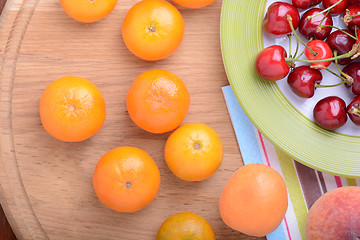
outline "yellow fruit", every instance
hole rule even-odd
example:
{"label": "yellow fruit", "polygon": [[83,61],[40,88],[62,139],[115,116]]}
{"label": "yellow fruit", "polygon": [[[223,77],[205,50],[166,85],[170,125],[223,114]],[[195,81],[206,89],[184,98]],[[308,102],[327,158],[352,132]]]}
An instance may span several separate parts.
{"label": "yellow fruit", "polygon": [[215,234],[210,224],[202,217],[194,213],[188,212],[183,212],[171,216],[164,221],[158,231],[157,234],[156,240],[215,240]]}
{"label": "yellow fruit", "polygon": [[223,146],[220,138],[216,131],[207,125],[202,123],[188,123],[181,126],[170,135],[166,143],[164,153],[166,162],[171,171],[178,177],[187,181],[200,181],[208,178],[215,173],[215,171],[221,166],[223,155]]}

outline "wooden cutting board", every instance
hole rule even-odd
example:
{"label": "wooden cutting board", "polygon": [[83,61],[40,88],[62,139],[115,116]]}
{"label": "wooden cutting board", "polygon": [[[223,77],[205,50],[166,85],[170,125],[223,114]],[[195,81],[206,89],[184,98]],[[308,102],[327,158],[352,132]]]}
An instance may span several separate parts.
{"label": "wooden cutting board", "polygon": [[[17,238],[23,239],[154,239],[158,228],[167,217],[178,212],[189,211],[198,213],[211,223],[218,239],[254,239],[230,229],[221,220],[218,209],[218,201],[222,188],[234,172],[243,164],[221,90],[228,83],[222,63],[219,32],[220,24],[221,0],[206,8],[195,10],[179,8],[185,20],[185,35],[181,48],[167,59],[155,62],[146,62],[134,56],[126,49],[121,36],[122,21],[127,12],[138,0],[120,0],[114,11],[104,20],[91,24],[83,24],[74,21],[65,14],[57,0],[8,0],[0,21],[1,80],[0,117],[1,130],[0,191],[1,203]],[[182,78],[189,90],[191,97],[191,106],[185,122],[203,122],[214,128],[221,136],[224,146],[224,159],[220,169],[208,180],[195,183],[179,180],[169,171],[164,160],[163,151],[168,134],[155,135],[145,132],[133,124],[127,113],[125,99],[127,91],[134,78],[141,73],[154,68],[162,68],[173,72]],[[52,81],[66,75],[82,76],[95,83],[103,93],[107,104],[107,119],[102,129],[92,138],[80,143],[63,143],[53,138],[44,131],[39,118],[38,105],[43,90]],[[129,214],[115,212],[104,206],[97,198],[92,187],[92,174],[99,158],[110,149],[125,145],[136,146],[146,151],[154,158],[161,172],[161,187],[156,199],[141,211]]]}

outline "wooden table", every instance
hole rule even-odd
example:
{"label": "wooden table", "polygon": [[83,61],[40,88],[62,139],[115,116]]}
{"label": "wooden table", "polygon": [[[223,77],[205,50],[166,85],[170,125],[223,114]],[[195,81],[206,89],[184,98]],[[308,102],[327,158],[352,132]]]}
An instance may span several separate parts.
{"label": "wooden table", "polygon": [[[0,207],[0,239],[9,240],[13,240],[17,239],[8,222],[1,206]],[[7,0],[0,0],[0,11],[1,13]]]}
{"label": "wooden table", "polygon": [[[139,0],[120,1],[113,12],[105,20],[92,24],[81,24],[69,18],[63,11],[57,0],[10,0],[4,9],[0,40],[0,54],[4,60],[1,78],[2,89],[0,110],[1,136],[0,183],[0,195],[4,210],[18,238],[32,239],[154,239],[158,227],[165,218],[177,212],[190,211],[200,214],[212,224],[218,239],[259,239],[244,235],[229,228],[222,222],[218,210],[218,199],[223,187],[231,176],[243,163],[221,90],[228,83],[222,62],[219,31],[220,25],[221,0],[204,9],[194,10],[178,7],[185,20],[185,37],[179,49],[167,59],[156,62],[146,62],[135,57],[127,50],[121,38],[121,23],[129,8]],[[169,133],[156,135],[144,132],[132,123],[126,111],[125,97],[132,80],[140,73],[153,68],[164,68],[180,76],[188,87],[191,97],[191,105],[185,122],[202,122],[211,126],[219,133],[224,145],[224,160],[219,170],[208,180],[198,183],[185,182],[178,179],[167,168],[163,155],[163,148]],[[91,184],[91,176],[97,160],[107,151],[120,145],[137,146],[148,152],[155,160],[160,170],[162,181],[158,196],[150,205],[137,213],[125,214],[114,212],[102,205],[95,196]],[[47,134],[39,122],[38,103],[43,89],[52,81],[65,75],[78,75],[93,81],[104,94],[107,105],[107,118],[103,127],[94,137],[81,143],[73,144],[60,142]],[[8,226],[1,220],[0,239],[15,239]]]}

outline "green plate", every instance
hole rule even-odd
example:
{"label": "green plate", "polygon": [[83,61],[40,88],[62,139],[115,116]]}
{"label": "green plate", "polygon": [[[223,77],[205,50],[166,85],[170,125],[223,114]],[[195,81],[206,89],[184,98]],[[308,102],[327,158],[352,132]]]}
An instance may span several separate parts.
{"label": "green plate", "polygon": [[296,160],[312,168],[335,175],[353,178],[360,178],[360,137],[343,134],[322,129],[298,111],[285,97],[276,83],[263,80],[256,74],[254,62],[257,54],[263,49],[262,24],[265,8],[266,0],[223,0],[221,16],[221,45],[224,64],[229,81],[240,104],[247,115],[253,123],[269,141]]}

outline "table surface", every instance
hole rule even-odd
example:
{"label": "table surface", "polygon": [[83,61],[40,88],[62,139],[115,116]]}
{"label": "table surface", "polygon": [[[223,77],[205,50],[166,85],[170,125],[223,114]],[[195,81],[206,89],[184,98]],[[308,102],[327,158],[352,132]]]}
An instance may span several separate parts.
{"label": "table surface", "polygon": [[[13,240],[17,239],[8,222],[1,206],[0,207],[0,239],[3,240]],[[0,11],[1,13],[7,0],[0,0]]]}

